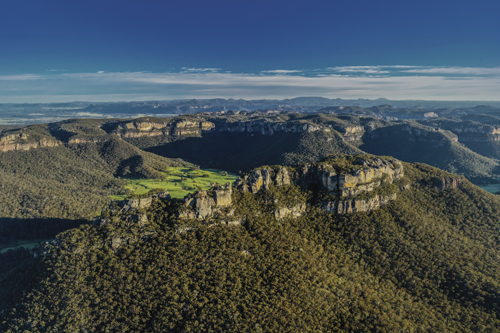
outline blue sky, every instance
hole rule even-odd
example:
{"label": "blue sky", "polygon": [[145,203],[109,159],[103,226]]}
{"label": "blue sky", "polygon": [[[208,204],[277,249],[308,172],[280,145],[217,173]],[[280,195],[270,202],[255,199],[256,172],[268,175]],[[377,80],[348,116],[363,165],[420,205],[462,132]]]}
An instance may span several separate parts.
{"label": "blue sky", "polygon": [[500,100],[500,0],[375,1],[371,0],[329,1],[167,1],[114,1],[4,0],[0,13],[0,102],[42,102],[84,100],[94,101],[229,97],[238,98],[282,98],[300,96],[316,96],[348,98],[434,99],[461,100]]}

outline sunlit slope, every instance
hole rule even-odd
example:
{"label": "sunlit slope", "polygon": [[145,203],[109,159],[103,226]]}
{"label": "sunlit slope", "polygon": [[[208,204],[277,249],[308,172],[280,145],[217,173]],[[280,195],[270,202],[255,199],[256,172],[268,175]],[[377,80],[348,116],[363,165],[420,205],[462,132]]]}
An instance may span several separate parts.
{"label": "sunlit slope", "polygon": [[116,177],[123,176],[129,176],[150,178],[159,176],[171,166],[189,165],[181,161],[172,160],[142,151],[136,147],[120,139],[112,139],[99,143],[73,144],[47,148],[39,148],[26,151],[13,151],[0,154],[0,173],[2,177],[2,191],[0,191],[0,199],[3,203],[0,207],[0,217],[23,217],[90,218],[98,210],[109,201],[108,196],[122,192],[126,183]]}

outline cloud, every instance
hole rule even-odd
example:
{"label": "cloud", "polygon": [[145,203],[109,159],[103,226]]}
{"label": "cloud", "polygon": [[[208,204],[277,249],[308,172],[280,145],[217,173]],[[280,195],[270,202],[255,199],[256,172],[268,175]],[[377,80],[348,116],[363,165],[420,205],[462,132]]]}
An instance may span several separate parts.
{"label": "cloud", "polygon": [[217,72],[221,70],[220,68],[194,68],[182,67],[182,70],[185,72],[192,72],[190,73],[197,72],[201,72],[199,73],[208,72]]}
{"label": "cloud", "polygon": [[[301,96],[318,96],[349,99],[366,98],[374,99],[382,97],[395,100],[412,99],[435,100],[462,100],[491,101],[500,100],[500,73],[498,68],[437,67],[393,65],[395,66],[355,66],[333,67],[321,70],[302,71],[277,69],[263,72],[258,74],[221,72],[217,69],[199,68],[184,68],[179,72],[160,73],[142,72],[120,72],[64,73],[41,75],[31,74],[0,76],[0,103],[92,101],[112,101],[157,100],[197,98],[242,98],[251,99],[258,98],[277,99]],[[289,75],[300,72],[300,75]]]}
{"label": "cloud", "polygon": [[500,67],[492,68],[465,67],[431,67],[427,68],[418,68],[406,70],[402,71],[406,73],[425,74],[444,74],[467,75],[500,75]]}
{"label": "cloud", "polygon": [[328,70],[340,73],[354,73],[373,74],[386,74],[390,73],[390,72],[386,70],[382,70],[382,66],[343,66],[341,67],[330,67],[326,69]]}
{"label": "cloud", "polygon": [[33,74],[22,74],[18,75],[0,75],[0,81],[21,81],[34,80],[38,80],[43,77],[42,76]]}
{"label": "cloud", "polygon": [[303,71],[299,70],[289,70],[278,69],[274,70],[269,70],[261,71],[261,73],[278,74],[284,74],[299,73]]}

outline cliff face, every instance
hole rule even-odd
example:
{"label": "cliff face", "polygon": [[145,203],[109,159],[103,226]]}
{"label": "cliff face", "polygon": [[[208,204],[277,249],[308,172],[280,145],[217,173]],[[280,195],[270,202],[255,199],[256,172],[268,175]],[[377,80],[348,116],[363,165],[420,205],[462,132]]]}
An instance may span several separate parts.
{"label": "cliff face", "polygon": [[[278,187],[293,184],[300,186],[305,190],[324,191],[332,200],[321,201],[320,205],[324,210],[341,214],[347,213],[373,210],[397,198],[396,192],[385,195],[377,194],[377,190],[384,184],[390,184],[404,177],[403,163],[393,158],[363,157],[354,157],[346,165],[342,159],[329,161],[312,165],[304,165],[296,171],[290,171],[284,167],[275,168],[267,167],[254,170],[249,174],[238,179],[235,184],[236,188],[244,192],[257,193],[261,190],[266,190],[273,186]],[[355,197],[364,194],[368,194],[369,198],[360,199]]]}
{"label": "cliff face", "polygon": [[110,140],[110,138],[109,136],[101,137],[84,137],[76,136],[74,137],[73,137],[68,140],[68,144],[77,144],[92,143],[96,143],[105,142]]}
{"label": "cliff face", "polygon": [[481,124],[474,123],[470,122],[462,122],[449,125],[445,127],[458,136],[458,141],[463,142],[477,142],[500,141],[500,126]]}
{"label": "cliff face", "polygon": [[203,120],[179,120],[172,122],[166,122],[160,123],[141,120],[132,121],[120,124],[115,133],[122,137],[128,138],[132,138],[158,136],[174,136],[199,135],[204,132],[212,130],[215,126],[213,123]]}
{"label": "cliff face", "polygon": [[337,129],[343,134],[343,140],[346,141],[356,141],[361,140],[363,136],[365,133],[365,128],[362,126],[350,126],[346,127],[342,127]]}
{"label": "cliff face", "polygon": [[[287,218],[298,218],[306,213],[309,204],[327,212],[337,214],[346,214],[373,211],[397,199],[399,193],[410,190],[411,186],[405,177],[403,165],[399,160],[389,157],[380,157],[368,155],[347,156],[339,155],[315,164],[302,165],[294,169],[280,166],[258,168],[239,178],[233,186],[229,183],[213,187],[207,191],[198,191],[188,195],[180,202],[175,200],[167,204],[169,213],[178,218],[184,226],[177,228],[175,232],[185,232],[199,228],[199,222],[209,227],[243,225],[250,219],[267,214],[271,215],[279,222]],[[167,192],[161,192],[147,198],[129,200],[112,204],[109,210],[103,212],[103,216],[94,220],[94,225],[104,225],[112,221],[140,226],[146,236],[148,221],[146,210],[157,200],[172,201]],[[442,191],[457,188],[463,179],[443,174],[442,177],[429,178],[418,184]],[[121,235],[112,235],[112,248],[138,240]],[[247,203],[256,200],[251,211],[240,208],[243,201]]]}
{"label": "cliff face", "polygon": [[445,190],[457,188],[460,184],[462,180],[463,179],[449,177],[447,178],[434,178],[433,181],[434,188],[438,189],[439,190]]}
{"label": "cliff face", "polygon": [[29,135],[25,133],[18,134],[12,134],[4,136],[0,138],[0,152],[15,151],[28,150],[43,147],[54,147],[58,146],[62,143],[56,140],[52,140],[44,138],[37,140],[30,140]]}

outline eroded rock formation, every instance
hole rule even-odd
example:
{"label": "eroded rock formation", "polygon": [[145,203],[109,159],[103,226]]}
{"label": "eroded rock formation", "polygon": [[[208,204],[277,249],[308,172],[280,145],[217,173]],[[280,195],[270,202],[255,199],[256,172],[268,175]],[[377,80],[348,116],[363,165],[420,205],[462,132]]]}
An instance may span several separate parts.
{"label": "eroded rock formation", "polygon": [[225,213],[231,215],[223,209],[232,206],[232,187],[230,183],[228,183],[224,186],[215,186],[210,193],[206,191],[198,191],[192,194],[188,194],[184,199],[186,209],[179,212],[178,216],[182,218],[189,218],[204,219],[215,214],[220,214]]}
{"label": "eroded rock formation", "polygon": [[[327,161],[320,163],[304,165],[295,171],[290,171],[285,167],[267,167],[256,169],[237,180],[235,184],[236,188],[242,191],[256,193],[262,190],[266,190],[273,186],[281,186],[293,184],[298,185],[305,189],[324,191],[335,199],[322,202],[320,206],[325,210],[341,214],[362,211],[370,211],[388,203],[396,198],[396,192],[388,195],[380,195],[376,192],[384,184],[390,184],[405,177],[402,163],[394,158],[385,158],[361,156],[359,157],[351,157],[351,162],[342,158]],[[366,199],[355,198],[362,194],[372,194]]]}
{"label": "eroded rock formation", "polygon": [[6,135],[0,138],[0,152],[15,151],[24,151],[37,148],[44,147],[54,147],[58,146],[62,143],[60,141],[43,138],[36,140],[30,140],[29,134],[23,133],[19,133],[13,134]]}
{"label": "eroded rock formation", "polygon": [[102,211],[101,217],[98,217],[93,220],[93,226],[100,226],[109,223],[114,217],[119,219],[123,222],[131,223],[135,223],[142,226],[148,223],[148,219],[145,210],[149,208],[155,200],[167,201],[171,200],[170,194],[167,192],[158,192],[147,198],[131,199],[122,201],[112,202],[110,206]]}
{"label": "eroded rock formation", "polygon": [[212,130],[215,126],[213,123],[202,119],[188,120],[190,119],[181,119],[171,122],[165,121],[160,123],[141,119],[120,124],[115,133],[122,137],[129,138],[134,138],[152,136],[186,136],[199,135],[204,132]]}

